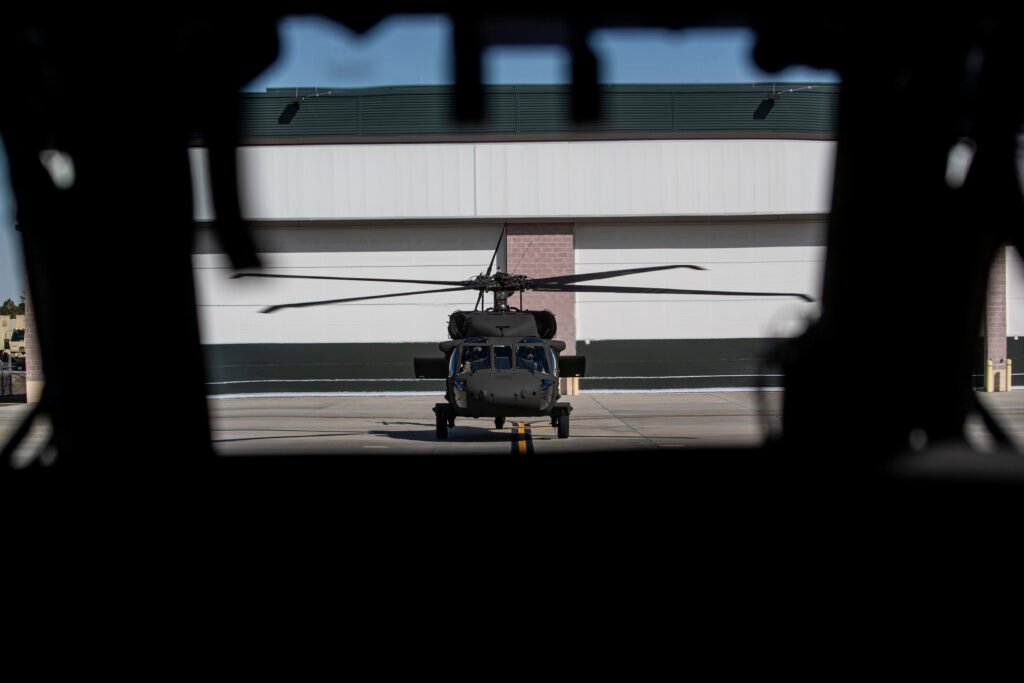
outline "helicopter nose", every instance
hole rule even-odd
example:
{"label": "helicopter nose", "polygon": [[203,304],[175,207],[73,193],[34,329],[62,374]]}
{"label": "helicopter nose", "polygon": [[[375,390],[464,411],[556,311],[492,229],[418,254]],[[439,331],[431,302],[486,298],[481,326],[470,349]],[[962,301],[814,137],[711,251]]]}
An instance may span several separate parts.
{"label": "helicopter nose", "polygon": [[490,376],[486,381],[472,382],[468,389],[468,395],[473,400],[496,406],[505,406],[515,408],[526,408],[538,402],[543,393],[540,383],[533,377],[513,376],[497,378]]}

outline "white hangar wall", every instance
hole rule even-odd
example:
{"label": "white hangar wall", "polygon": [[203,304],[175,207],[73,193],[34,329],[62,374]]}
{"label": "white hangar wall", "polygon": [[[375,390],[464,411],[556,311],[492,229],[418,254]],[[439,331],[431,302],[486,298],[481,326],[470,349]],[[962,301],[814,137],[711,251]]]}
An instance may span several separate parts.
{"label": "white hangar wall", "polygon": [[1007,335],[1011,338],[1024,336],[1024,263],[1016,249],[1012,248],[1006,248],[1006,287],[1007,309]]}
{"label": "white hangar wall", "polygon": [[[676,216],[823,213],[829,211],[834,142],[794,140],[639,140],[619,141],[371,145],[274,145],[240,148],[244,216],[254,220],[305,220],[489,218],[563,218],[623,216]],[[211,218],[204,149],[191,149],[197,199],[196,218],[202,220]]]}
{"label": "white hangar wall", "polygon": [[[1024,337],[1024,264],[1019,253],[1016,248],[1008,247],[1006,251],[1006,263],[1007,335],[1011,343],[1010,354],[1018,360],[1018,369],[1024,367],[1024,363],[1020,363],[1021,352],[1024,352],[1024,343],[1016,347],[1012,342],[1020,342],[1020,337]],[[1018,146],[1017,165],[1018,175],[1024,192],[1024,133],[1018,136]],[[1015,378],[1015,382],[1021,383],[1020,379]]]}
{"label": "white hangar wall", "polygon": [[[265,315],[259,311],[273,305],[445,288],[441,285],[251,278],[235,279],[226,256],[217,252],[208,237],[193,260],[202,335],[204,344],[290,343],[439,342],[447,337],[447,319],[452,310],[472,308],[478,296],[476,291],[452,292],[306,308],[286,309]],[[259,229],[254,232],[267,274],[441,280],[463,280],[486,269],[500,233],[500,225],[373,226],[363,225],[341,227],[290,226]]]}
{"label": "white hangar wall", "polygon": [[830,196],[833,142],[778,140],[658,140],[650,141],[494,144],[476,145],[478,216],[555,216],[576,217],[814,213],[827,211]]}
{"label": "white hangar wall", "polygon": [[[823,217],[829,209],[834,143],[825,140],[694,140],[338,145],[266,145],[239,149],[245,217],[256,222],[258,243],[269,273],[460,281],[485,269],[504,220],[571,225],[577,273],[663,263],[694,263],[710,269],[706,272],[679,270],[618,278],[617,285],[820,293],[824,238]],[[194,259],[202,337],[210,359],[212,393],[282,391],[433,390],[428,381],[410,379],[412,356],[436,354],[450,312],[474,306],[475,292],[447,293],[260,313],[268,305],[434,288],[429,285],[315,281],[234,279],[224,256],[209,239],[201,242]],[[575,333],[590,366],[584,388],[651,388],[751,386],[759,381],[757,363],[767,340],[796,333],[817,307],[791,299],[736,297],[593,295],[576,296],[576,328],[560,331],[560,339]],[[204,149],[191,149],[196,219],[212,219]]]}
{"label": "white hangar wall", "polygon": [[[605,223],[576,225],[576,273],[581,273],[656,265],[683,264],[699,265],[707,270],[677,269],[639,274],[615,280],[625,286],[758,292],[769,291],[804,293],[818,299],[821,290],[825,251],[825,225],[823,220],[692,222],[652,224]],[[608,294],[578,293],[577,298],[577,340],[640,339],[702,339],[786,337],[799,333],[818,312],[818,304],[785,297]]]}
{"label": "white hangar wall", "polygon": [[[193,258],[204,344],[246,343],[423,342],[444,339],[446,318],[453,310],[474,306],[476,292],[449,292],[310,308],[287,309],[264,315],[259,310],[273,305],[443,288],[439,285],[250,278],[235,279],[226,257],[210,247]],[[824,221],[792,219],[766,222],[584,223],[575,224],[575,272],[581,273],[656,265],[695,264],[707,271],[682,269],[640,274],[614,280],[623,286],[750,291],[778,291],[819,295],[824,268]],[[486,269],[501,228],[493,224],[306,227],[261,229],[256,232],[267,274],[438,280],[462,280]],[[701,339],[793,336],[817,313],[818,305],[784,297],[600,294],[576,294],[576,339]]]}

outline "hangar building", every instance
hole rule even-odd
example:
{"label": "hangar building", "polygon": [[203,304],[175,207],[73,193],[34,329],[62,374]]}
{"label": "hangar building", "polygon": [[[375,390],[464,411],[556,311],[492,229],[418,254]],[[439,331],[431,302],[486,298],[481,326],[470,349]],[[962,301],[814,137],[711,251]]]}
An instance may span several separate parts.
{"label": "hangar building", "polygon": [[[458,125],[450,118],[450,90],[445,87],[401,87],[352,90],[277,90],[243,95],[243,205],[270,273],[462,281],[485,270],[503,225],[509,237],[497,260],[507,271],[540,276],[678,263],[702,265],[707,271],[673,270],[604,280],[596,284],[747,291],[787,291],[819,296],[824,256],[824,228],[830,201],[837,91],[836,85],[788,84],[780,95],[769,85],[665,85],[604,87],[601,124],[576,126],[569,117],[568,89],[561,86],[498,86],[489,88],[484,122]],[[194,258],[202,334],[208,358],[211,394],[395,391],[437,391],[441,382],[413,378],[412,357],[438,354],[451,311],[474,308],[476,291],[432,294],[260,314],[260,308],[275,304],[430,289],[422,285],[307,280],[235,280],[214,239],[201,237]],[[777,384],[780,377],[758,359],[774,341],[797,334],[817,312],[817,305],[782,297],[526,293],[523,307],[551,309],[557,316],[560,339],[589,362],[581,390],[756,387]],[[198,143],[191,151],[198,220],[211,220],[204,149]]]}

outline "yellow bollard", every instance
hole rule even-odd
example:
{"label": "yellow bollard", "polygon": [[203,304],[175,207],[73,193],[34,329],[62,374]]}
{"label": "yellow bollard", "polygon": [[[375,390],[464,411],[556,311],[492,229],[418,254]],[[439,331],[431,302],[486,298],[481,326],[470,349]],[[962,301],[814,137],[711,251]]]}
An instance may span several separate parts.
{"label": "yellow bollard", "polygon": [[1007,358],[1006,363],[1006,374],[1005,391],[1012,391],[1012,359]]}
{"label": "yellow bollard", "polygon": [[993,362],[990,358],[986,362],[984,386],[984,391],[990,393],[994,391]]}

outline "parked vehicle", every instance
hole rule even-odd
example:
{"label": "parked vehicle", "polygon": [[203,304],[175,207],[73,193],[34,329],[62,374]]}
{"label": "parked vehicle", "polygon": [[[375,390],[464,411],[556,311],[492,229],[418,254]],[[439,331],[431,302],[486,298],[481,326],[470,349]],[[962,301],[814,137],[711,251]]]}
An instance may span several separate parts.
{"label": "parked vehicle", "polygon": [[24,329],[15,329],[12,333],[9,342],[10,347],[9,351],[11,358],[9,359],[14,370],[25,370],[25,333]]}
{"label": "parked vehicle", "polygon": [[4,396],[13,394],[13,378],[12,355],[7,349],[0,351],[0,396]]}

